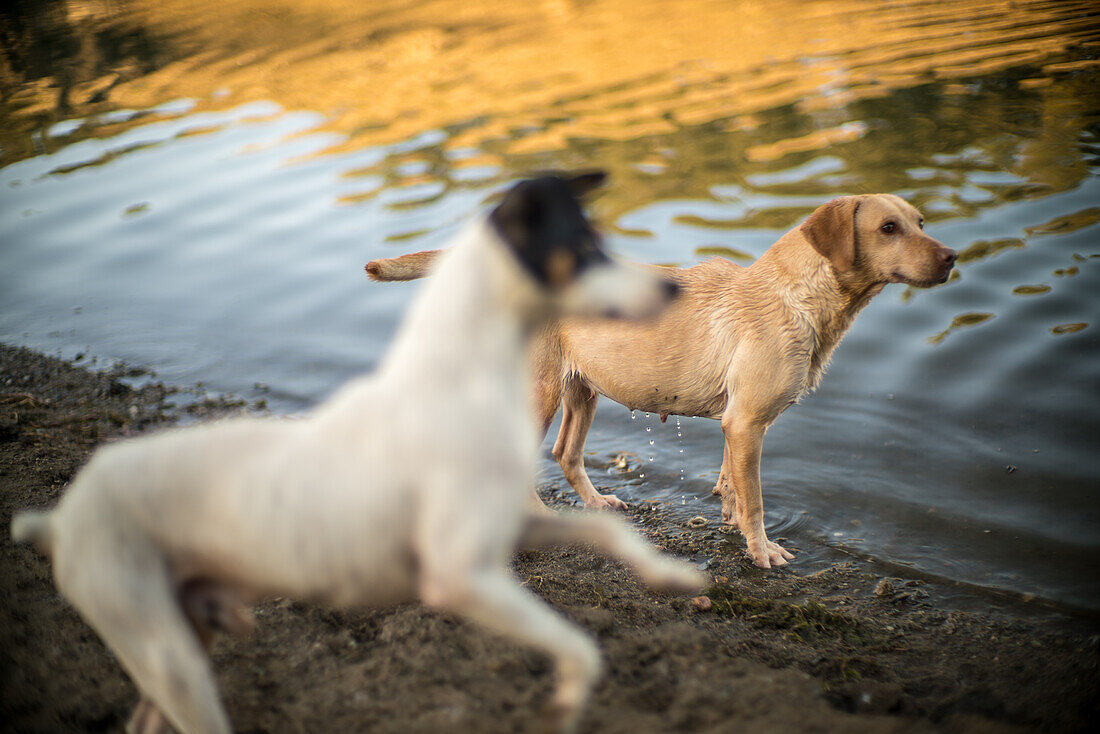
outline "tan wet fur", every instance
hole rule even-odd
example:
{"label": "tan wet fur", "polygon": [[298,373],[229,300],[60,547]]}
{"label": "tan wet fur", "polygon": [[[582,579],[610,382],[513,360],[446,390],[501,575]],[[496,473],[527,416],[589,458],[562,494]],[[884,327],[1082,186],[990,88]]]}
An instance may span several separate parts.
{"label": "tan wet fur", "polygon": [[[588,507],[622,507],[622,500],[596,491],[583,467],[583,448],[600,393],[630,408],[666,415],[701,416],[720,420],[725,439],[721,472],[714,492],[722,496],[723,521],[739,526],[753,560],[762,567],[783,565],[794,556],[767,538],[764,526],[759,466],[764,432],[785,409],[817,386],[833,352],[861,309],[889,282],[928,286],[946,281],[957,254],[923,232],[923,218],[915,208],[896,195],[878,194],[838,198],[816,209],[802,225],[786,233],[761,258],[747,268],[717,257],[687,269],[662,269],[681,286],[681,296],[656,319],[648,322],[566,319],[547,325],[530,352],[536,377],[536,409],[545,432],[561,404],[563,421],[553,451],[566,477]],[[386,281],[391,270],[409,279],[432,259],[426,252],[406,257],[372,261],[367,268],[373,279]]]}

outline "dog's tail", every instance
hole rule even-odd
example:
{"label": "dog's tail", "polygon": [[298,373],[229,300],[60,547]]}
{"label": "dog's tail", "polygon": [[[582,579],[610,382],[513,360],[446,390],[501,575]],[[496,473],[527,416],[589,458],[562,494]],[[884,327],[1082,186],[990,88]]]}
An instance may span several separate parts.
{"label": "dog's tail", "polygon": [[31,543],[41,554],[50,556],[53,545],[53,534],[52,513],[37,511],[25,511],[16,514],[12,519],[11,528],[11,535],[14,542],[19,543]]}
{"label": "dog's tail", "polygon": [[407,281],[422,278],[428,274],[431,266],[443,250],[429,250],[390,258],[383,258],[370,261],[365,267],[366,272],[372,280],[381,282],[396,281]]}

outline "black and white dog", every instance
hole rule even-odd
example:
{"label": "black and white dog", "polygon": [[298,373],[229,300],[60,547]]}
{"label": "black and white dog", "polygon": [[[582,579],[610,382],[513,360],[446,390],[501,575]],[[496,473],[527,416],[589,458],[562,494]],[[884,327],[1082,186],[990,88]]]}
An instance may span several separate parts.
{"label": "black and white dog", "polygon": [[676,288],[658,274],[609,260],[577,200],[604,177],[592,173],[572,178],[549,176],[521,182],[508,191],[499,205],[462,234],[417,298],[377,373],[350,382],[305,420],[235,418],[121,442],[101,449],[75,478],[56,510],[17,514],[11,527],[15,540],[31,542],[52,559],[56,585],[116,655],[143,695],[128,728],[133,732],[230,732],[205,649],[215,631],[245,632],[252,626],[246,603],[271,594],[347,607],[387,605],[416,600],[460,615],[551,655],[560,679],[552,705],[563,729],[572,729],[600,669],[598,652],[590,638],[518,584],[508,566],[517,547],[586,542],[624,561],[653,587],[682,592],[696,588],[702,579],[690,567],[661,556],[613,516],[537,513],[528,498],[535,479],[537,435],[527,358],[529,338],[548,320],[568,315],[651,316],[673,298]]}

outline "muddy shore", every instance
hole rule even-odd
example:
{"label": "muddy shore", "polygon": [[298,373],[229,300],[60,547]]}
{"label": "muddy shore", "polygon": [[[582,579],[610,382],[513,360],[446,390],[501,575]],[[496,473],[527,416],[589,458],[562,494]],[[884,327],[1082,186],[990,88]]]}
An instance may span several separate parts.
{"label": "muddy shore", "polygon": [[[945,609],[934,585],[916,579],[886,578],[853,561],[812,574],[758,570],[736,548],[741,542],[709,526],[694,528],[669,521],[659,504],[630,509],[629,517],[652,541],[686,558],[708,558],[710,610],[701,612],[688,598],[654,595],[641,588],[626,571],[581,547],[521,555],[514,568],[524,583],[598,638],[607,669],[581,726],[584,732],[897,731],[999,732],[1091,730],[1100,709],[1100,624],[1022,607],[1010,614]],[[337,611],[278,600],[257,608],[258,631],[247,640],[219,640],[213,655],[221,692],[237,732],[516,732],[538,730],[552,681],[547,660],[460,621],[415,605],[361,612]],[[54,590],[46,561],[28,548],[13,546],[6,532],[14,509],[52,506],[74,472],[99,443],[172,424],[182,411],[169,406],[173,389],[151,382],[136,390],[126,385],[127,370],[95,372],[20,348],[0,345],[0,685],[0,729],[23,732],[120,732],[137,697],[134,687],[94,634]],[[236,408],[229,402],[199,404],[198,413]]]}

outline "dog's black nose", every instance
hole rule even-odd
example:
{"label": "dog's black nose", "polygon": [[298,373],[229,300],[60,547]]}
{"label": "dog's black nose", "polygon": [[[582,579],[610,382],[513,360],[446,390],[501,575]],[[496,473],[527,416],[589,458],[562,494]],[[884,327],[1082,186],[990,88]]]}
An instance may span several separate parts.
{"label": "dog's black nose", "polygon": [[672,281],[664,281],[664,287],[667,298],[670,300],[677,298],[681,289],[679,285]]}
{"label": "dog's black nose", "polygon": [[944,248],[939,254],[939,258],[944,265],[949,268],[954,265],[958,257],[958,253],[952,249]]}

